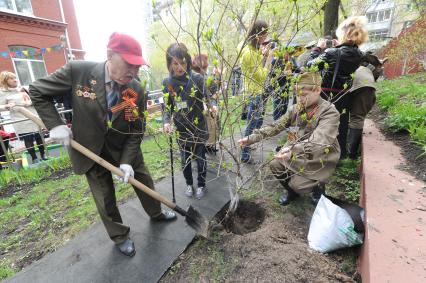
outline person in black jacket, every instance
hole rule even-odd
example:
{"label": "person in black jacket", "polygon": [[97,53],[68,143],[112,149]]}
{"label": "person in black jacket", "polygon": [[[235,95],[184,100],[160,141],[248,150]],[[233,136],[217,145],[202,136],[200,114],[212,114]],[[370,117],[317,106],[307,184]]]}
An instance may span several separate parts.
{"label": "person in black jacket", "polygon": [[333,40],[333,47],[327,48],[327,39],[320,39],[317,46],[311,51],[310,59],[307,64],[308,67],[317,66],[322,74],[322,91],[321,96],[335,104],[337,110],[341,113],[338,138],[341,151],[341,159],[347,157],[346,143],[348,127],[350,98],[350,94],[349,90],[352,86],[353,74],[360,65],[362,60],[363,54],[357,47],[368,40],[368,31],[365,29],[366,17],[350,17],[341,23],[336,31],[337,40]]}
{"label": "person in black jacket", "polygon": [[180,148],[183,171],[187,186],[185,196],[192,197],[194,194],[191,161],[192,157],[196,158],[198,173],[198,186],[195,192],[195,198],[200,199],[205,195],[206,169],[206,143],[209,136],[205,117],[203,112],[204,108],[203,102],[209,98],[209,90],[205,85],[205,81],[203,76],[191,70],[191,59],[186,46],[182,43],[174,43],[169,46],[166,52],[166,57],[167,65],[170,75],[163,80],[163,90],[166,106],[164,121],[164,130],[167,134],[172,132],[171,123],[172,119],[177,133],[177,140]]}

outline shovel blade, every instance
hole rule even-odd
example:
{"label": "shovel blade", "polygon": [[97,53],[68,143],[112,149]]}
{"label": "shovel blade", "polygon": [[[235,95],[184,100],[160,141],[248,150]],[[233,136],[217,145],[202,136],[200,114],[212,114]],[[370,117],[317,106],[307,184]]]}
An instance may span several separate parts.
{"label": "shovel blade", "polygon": [[208,238],[209,232],[209,221],[199,212],[194,208],[190,205],[185,216],[185,220],[191,228],[192,227],[197,233],[197,234],[205,238]]}

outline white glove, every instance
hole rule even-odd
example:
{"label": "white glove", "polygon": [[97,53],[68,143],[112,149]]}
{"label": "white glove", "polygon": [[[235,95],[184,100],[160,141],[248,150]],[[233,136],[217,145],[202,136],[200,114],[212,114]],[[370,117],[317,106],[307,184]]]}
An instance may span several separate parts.
{"label": "white glove", "polygon": [[72,138],[72,131],[65,125],[60,125],[55,127],[50,130],[50,137],[53,141],[58,142],[64,145],[64,146],[68,146],[70,145],[70,141]]}
{"label": "white glove", "polygon": [[128,183],[129,176],[134,177],[134,171],[131,165],[127,164],[120,164],[119,168],[124,174],[124,175],[120,180],[125,183]]}

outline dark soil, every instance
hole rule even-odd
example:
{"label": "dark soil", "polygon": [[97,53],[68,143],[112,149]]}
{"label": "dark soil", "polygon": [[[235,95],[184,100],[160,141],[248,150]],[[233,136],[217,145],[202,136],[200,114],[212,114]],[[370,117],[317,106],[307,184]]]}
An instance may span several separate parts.
{"label": "dark soil", "polygon": [[[355,271],[356,252],[352,249],[348,249],[326,254],[321,254],[310,249],[307,241],[310,219],[314,210],[307,195],[298,199],[288,207],[282,207],[275,203],[276,194],[264,193],[265,195],[250,201],[240,201],[237,211],[229,219],[223,218],[227,211],[223,211],[217,215],[217,223],[210,239],[198,239],[193,242],[163,277],[159,282],[296,282],[356,282],[358,275]],[[282,189],[279,184],[274,184],[270,190]]]}
{"label": "dark soil", "polygon": [[244,201],[239,204],[237,211],[230,218],[226,215],[219,215],[221,214],[225,214],[228,208],[226,207],[217,217],[227,232],[231,232],[238,235],[243,235],[258,230],[265,218],[265,209],[253,202],[246,202]]}
{"label": "dark soil", "polygon": [[17,184],[13,184],[9,185],[1,190],[0,193],[0,198],[6,198],[11,196],[18,192],[26,193],[27,192],[31,190],[36,184],[41,183],[48,180],[50,181],[53,180],[58,180],[64,178],[68,176],[72,173],[72,168],[71,167],[67,168],[55,171],[53,169],[51,175],[47,176],[46,177],[34,182],[22,184],[23,185]]}
{"label": "dark soil", "polygon": [[376,124],[380,130],[385,136],[388,140],[392,141],[401,148],[401,152],[407,161],[407,165],[401,165],[401,169],[411,173],[418,179],[426,183],[426,155],[420,156],[423,152],[417,145],[410,140],[409,132],[403,131],[394,133],[388,130],[384,124],[384,120],[387,116],[386,112],[382,111],[375,105],[372,110],[369,114],[368,118],[372,119]]}

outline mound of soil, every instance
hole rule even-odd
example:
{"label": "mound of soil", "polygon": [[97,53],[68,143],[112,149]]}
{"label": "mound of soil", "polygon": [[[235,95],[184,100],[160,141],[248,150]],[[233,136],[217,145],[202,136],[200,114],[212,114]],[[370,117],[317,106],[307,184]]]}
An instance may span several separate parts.
{"label": "mound of soil", "polygon": [[403,131],[393,133],[386,128],[384,121],[387,116],[386,112],[382,111],[375,105],[372,110],[369,114],[368,118],[372,119],[380,130],[388,140],[392,141],[401,148],[401,152],[407,161],[407,165],[401,166],[400,170],[401,169],[411,173],[416,176],[419,180],[426,182],[426,154],[419,156],[424,152],[417,145],[410,140],[409,132]]}
{"label": "mound of soil", "polygon": [[[208,240],[198,239],[186,250],[159,282],[301,282],[355,282],[355,264],[350,268],[349,275],[342,272],[342,263],[346,260],[343,253],[321,254],[310,249],[307,242],[309,223],[314,207],[309,205],[308,197],[296,200],[294,205],[304,207],[293,214],[290,209],[275,205],[271,205],[271,198],[257,199],[252,202],[241,201],[233,219],[229,219],[222,222],[224,229],[214,232],[212,239]],[[238,227],[237,231],[244,231],[246,234],[233,233],[233,227]],[[249,220],[259,225],[255,231],[253,224],[248,225]]]}

